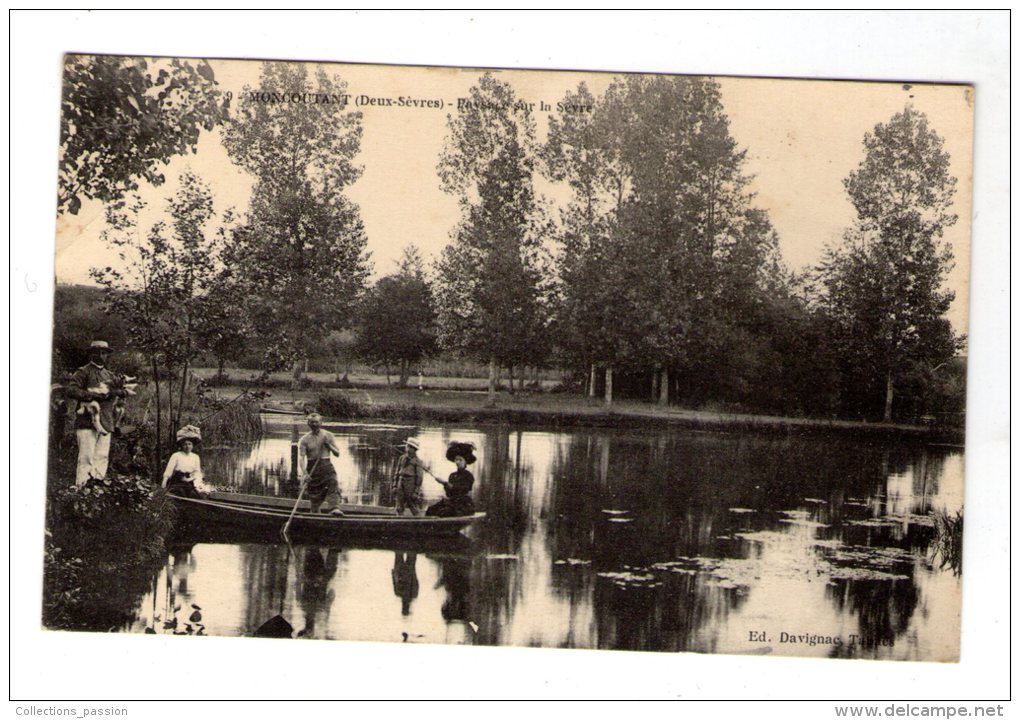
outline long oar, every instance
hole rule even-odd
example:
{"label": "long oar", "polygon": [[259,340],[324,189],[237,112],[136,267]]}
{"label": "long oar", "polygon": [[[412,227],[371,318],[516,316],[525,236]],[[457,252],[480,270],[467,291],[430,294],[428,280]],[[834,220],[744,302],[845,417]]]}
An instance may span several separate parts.
{"label": "long oar", "polygon": [[[289,543],[288,530],[299,506],[304,494],[308,481],[303,481],[297,499],[287,520],[281,531],[284,538]],[[311,469],[305,474],[309,481],[321,458],[319,458],[317,458]]]}

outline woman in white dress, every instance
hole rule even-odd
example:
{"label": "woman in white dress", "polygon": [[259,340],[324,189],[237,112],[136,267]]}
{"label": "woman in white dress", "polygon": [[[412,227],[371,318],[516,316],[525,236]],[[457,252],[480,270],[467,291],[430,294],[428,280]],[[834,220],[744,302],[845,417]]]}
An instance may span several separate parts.
{"label": "woman in white dress", "polygon": [[200,458],[194,450],[196,446],[201,440],[201,435],[199,429],[193,426],[186,426],[177,432],[178,451],[171,455],[163,475],[163,485],[169,493],[185,497],[200,498],[205,497]]}

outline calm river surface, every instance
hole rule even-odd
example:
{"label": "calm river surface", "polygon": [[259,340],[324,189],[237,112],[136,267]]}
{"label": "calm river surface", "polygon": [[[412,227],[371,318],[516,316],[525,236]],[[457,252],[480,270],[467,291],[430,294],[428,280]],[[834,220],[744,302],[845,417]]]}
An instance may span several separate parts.
{"label": "calm river surface", "polygon": [[[876,444],[836,438],[785,438],[672,430],[651,431],[510,429],[493,426],[431,427],[326,423],[337,437],[343,454],[334,460],[343,492],[351,502],[390,503],[388,478],[397,453],[391,448],[413,434],[421,440],[420,456],[443,478],[454,468],[443,456],[447,441],[464,438],[478,445],[474,501],[489,517],[469,531],[471,542],[447,547],[374,548],[229,542],[176,544],[124,631],[246,636],[274,615],[282,615],[302,637],[329,639],[937,660],[957,657],[961,578],[933,560],[933,510],[962,510],[963,455],[960,449],[919,444]],[[272,419],[265,439],[244,448],[203,450],[206,480],[222,489],[294,497],[298,489],[289,483],[290,444],[305,426]],[[442,488],[426,476],[425,489],[429,501],[441,498]]]}

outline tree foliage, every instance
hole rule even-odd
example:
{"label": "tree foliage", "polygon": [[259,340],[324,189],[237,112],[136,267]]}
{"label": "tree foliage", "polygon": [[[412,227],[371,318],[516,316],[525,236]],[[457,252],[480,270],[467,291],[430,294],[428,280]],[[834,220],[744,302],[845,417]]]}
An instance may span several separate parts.
{"label": "tree foliage", "polygon": [[761,305],[766,283],[782,277],[776,236],[764,211],[754,208],[743,168],[744,155],[730,135],[718,84],[707,77],[630,77],[614,82],[603,96],[595,100],[583,85],[564,98],[564,107],[589,106],[591,112],[566,111],[551,119],[549,138],[542,152],[547,174],[554,180],[569,183],[574,196],[561,216],[560,309],[558,326],[571,354],[579,360],[638,370],[670,369],[683,376],[687,394],[718,390],[718,363],[740,361],[739,373],[749,373],[753,358],[741,351],[749,335],[749,312]]}
{"label": "tree foliage", "polygon": [[618,86],[613,86],[603,99],[596,99],[582,82],[575,92],[567,92],[561,104],[569,108],[592,108],[589,112],[563,112],[549,117],[549,132],[540,154],[543,172],[553,181],[567,183],[572,191],[571,200],[560,212],[558,236],[561,249],[557,259],[558,279],[554,332],[562,359],[586,366],[593,362],[614,362],[617,347],[614,338],[625,312],[623,300],[616,283],[621,268],[612,239],[628,175],[622,165],[619,148],[620,134],[611,132],[618,101]]}
{"label": "tree foliage", "polygon": [[103,294],[100,288],[82,285],[56,285],[54,297],[54,323],[52,372],[55,380],[63,373],[69,373],[88,362],[88,348],[91,341],[97,339],[106,340],[119,351],[124,350],[130,339],[118,319],[101,310],[103,303]]}
{"label": "tree foliage", "polygon": [[167,164],[173,156],[195,151],[201,130],[211,130],[221,119],[226,109],[224,97],[219,90],[211,66],[205,61],[166,60],[121,57],[68,55],[66,59],[61,118],[58,211],[77,214],[83,198],[112,203],[122,202],[125,195],[138,189],[139,179],[158,186],[165,180],[159,166]]}
{"label": "tree foliage", "polygon": [[448,133],[438,169],[443,189],[458,196],[463,216],[436,267],[438,276],[435,287],[440,340],[445,348],[458,350],[510,367],[544,356],[546,313],[545,261],[542,238],[549,230],[532,184],[535,170],[534,124],[528,107],[518,102],[510,85],[486,73],[470,91],[471,105],[448,119]]}
{"label": "tree foliage", "polygon": [[332,95],[345,95],[346,82],[319,69],[311,83],[306,65],[295,63],[266,63],[257,88],[246,86],[240,103],[224,129],[224,142],[231,157],[256,178],[245,224],[235,232],[227,250],[236,281],[243,290],[246,314],[253,320],[262,342],[266,365],[276,366],[318,353],[330,332],[349,326],[354,304],[367,278],[366,238],[358,207],[343,195],[343,190],[360,176],[361,168],[355,162],[361,139],[361,114],[336,103],[309,105],[283,102],[263,102],[250,99],[253,94],[312,91]]}
{"label": "tree foliage", "polygon": [[918,366],[932,367],[947,362],[961,346],[945,316],[955,295],[943,285],[953,263],[952,249],[942,241],[943,230],[957,220],[951,209],[956,179],[949,174],[949,155],[942,149],[943,141],[929,125],[926,116],[909,106],[864,136],[865,158],[843,183],[857,212],[856,224],[847,231],[842,247],[829,248],[817,271],[822,290],[822,305],[844,367],[844,393],[849,404],[862,414],[870,414],[885,394],[883,417],[891,420],[895,384]]}
{"label": "tree foliage", "polygon": [[412,365],[419,362],[436,348],[435,327],[435,314],[430,287],[425,275],[423,262],[416,248],[412,245],[405,248],[398,272],[381,278],[367,292],[359,307],[356,351],[359,356],[371,362],[383,364],[388,368],[394,365],[399,366],[399,383],[401,387],[406,385]]}
{"label": "tree foliage", "polygon": [[[209,187],[188,170],[181,177],[180,189],[166,203],[171,222],[157,222],[144,236],[139,225],[139,215],[144,205],[137,201],[120,210],[109,210],[107,240],[119,250],[120,268],[92,268],[92,276],[106,291],[106,304],[109,311],[122,319],[132,346],[146,356],[155,390],[157,418],[157,438],[166,429],[165,444],[172,444],[173,433],[181,420],[189,369],[198,354],[210,348],[202,343],[214,335],[218,319],[225,312],[218,304],[232,301],[214,293],[222,278],[222,232],[209,232],[207,227],[213,218],[212,196]],[[162,382],[165,378],[168,392],[167,424],[162,423]]]}

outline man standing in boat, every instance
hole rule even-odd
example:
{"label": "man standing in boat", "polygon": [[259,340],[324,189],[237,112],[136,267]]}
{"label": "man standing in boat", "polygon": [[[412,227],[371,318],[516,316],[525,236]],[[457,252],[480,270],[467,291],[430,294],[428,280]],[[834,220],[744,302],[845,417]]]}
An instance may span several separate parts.
{"label": "man standing in boat", "polygon": [[311,512],[318,513],[325,502],[329,514],[336,516],[344,516],[339,507],[339,493],[336,473],[329,455],[340,455],[335,438],[331,432],[322,428],[322,417],[317,413],[312,413],[306,418],[310,431],[299,440],[299,463],[306,496],[310,502]]}

